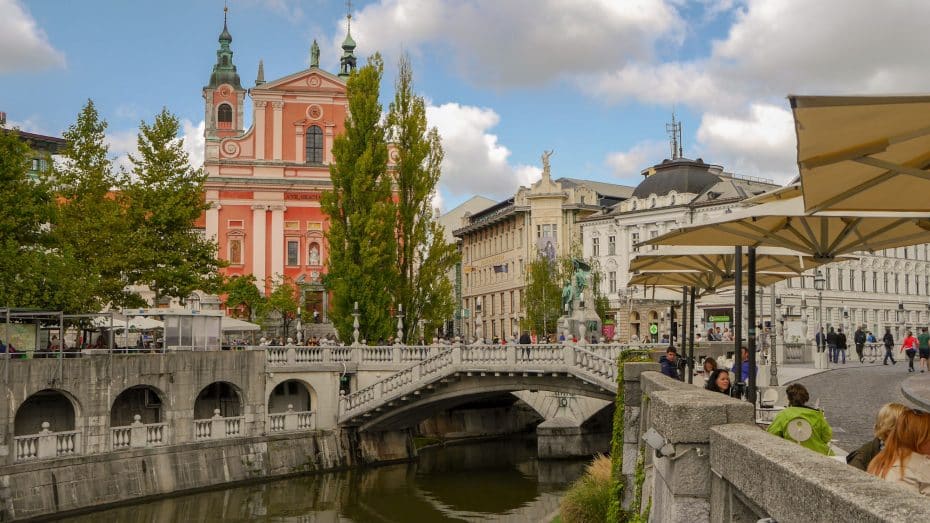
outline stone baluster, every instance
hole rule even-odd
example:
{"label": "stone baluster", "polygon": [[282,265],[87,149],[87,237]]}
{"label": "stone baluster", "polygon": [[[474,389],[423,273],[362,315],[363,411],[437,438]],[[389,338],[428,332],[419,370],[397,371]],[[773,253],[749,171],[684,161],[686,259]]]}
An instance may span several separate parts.
{"label": "stone baluster", "polygon": [[403,316],[404,318],[403,309],[403,305],[399,303],[398,307],[397,318],[397,327],[396,344],[402,345],[404,340],[403,333]]}
{"label": "stone baluster", "polygon": [[57,436],[51,432],[49,422],[46,421],[41,423],[41,430],[39,434],[37,454],[38,459],[51,458],[57,456]]}
{"label": "stone baluster", "polygon": [[358,307],[358,303],[359,302],[355,301],[352,315],[354,319],[353,320],[353,340],[352,346],[355,347],[360,346],[359,337],[360,336],[359,327],[360,327],[359,320],[360,315]]}

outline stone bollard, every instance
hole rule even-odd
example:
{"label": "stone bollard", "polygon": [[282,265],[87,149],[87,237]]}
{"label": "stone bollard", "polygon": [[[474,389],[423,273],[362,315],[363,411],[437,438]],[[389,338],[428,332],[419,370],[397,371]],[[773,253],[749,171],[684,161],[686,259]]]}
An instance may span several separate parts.
{"label": "stone bollard", "polygon": [[213,410],[214,414],[211,420],[212,424],[211,431],[211,439],[222,439],[226,437],[225,430],[225,420],[221,415],[219,408]]}
{"label": "stone bollard", "polygon": [[297,416],[294,412],[292,404],[288,404],[284,419],[284,431],[292,431],[297,429]]}
{"label": "stone bollard", "polygon": [[147,439],[146,428],[141,421],[141,415],[135,413],[134,420],[131,425],[130,432],[130,446],[134,448],[145,447],[147,443]]}
{"label": "stone bollard", "polygon": [[296,364],[296,349],[293,347],[287,347],[286,350],[286,361],[288,366],[292,366]]}
{"label": "stone bollard", "polygon": [[37,450],[37,459],[51,458],[57,456],[57,436],[50,431],[50,423],[46,421],[41,423],[41,430],[39,434]]}
{"label": "stone bollard", "polygon": [[401,363],[401,347],[395,344],[391,349],[391,363]]}

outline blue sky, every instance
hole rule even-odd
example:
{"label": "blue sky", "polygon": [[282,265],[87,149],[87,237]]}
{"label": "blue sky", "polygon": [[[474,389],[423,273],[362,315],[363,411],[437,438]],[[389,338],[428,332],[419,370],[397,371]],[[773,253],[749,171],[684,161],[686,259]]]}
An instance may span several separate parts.
{"label": "blue sky", "polygon": [[[381,50],[388,66],[381,96],[388,105],[397,58],[402,52],[412,56],[417,90],[429,100],[429,121],[440,129],[446,152],[440,199],[446,210],[475,193],[501,199],[538,177],[541,151],[554,148],[553,175],[636,184],[641,170],[669,156],[665,126],[674,107],[684,126],[684,156],[702,158],[739,174],[769,177],[784,182],[794,174],[794,129],[785,99],[786,94],[893,93],[926,91],[930,77],[924,65],[930,39],[921,22],[930,16],[930,2],[917,1],[785,0],[379,0],[352,2],[353,32],[361,58]],[[22,129],[59,135],[73,120],[87,98],[93,98],[107,122],[114,157],[132,150],[139,119],[150,119],[164,105],[185,121],[185,135],[195,163],[200,161],[198,135],[203,116],[201,88],[208,79],[222,25],[222,0],[140,2],[91,0],[81,2],[0,0],[0,108]],[[311,39],[320,40],[323,67],[334,71],[345,28],[345,2],[320,0],[229,0],[229,23],[236,63],[244,86],[252,86],[260,57],[269,80],[306,68]]]}

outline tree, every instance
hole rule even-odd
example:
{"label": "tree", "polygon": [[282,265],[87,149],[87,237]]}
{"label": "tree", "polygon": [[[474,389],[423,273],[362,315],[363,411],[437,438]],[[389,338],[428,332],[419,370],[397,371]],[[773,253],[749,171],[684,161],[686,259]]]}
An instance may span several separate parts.
{"label": "tree", "polygon": [[188,155],[183,148],[183,139],[179,138],[180,124],[178,118],[163,108],[151,125],[141,121],[137,142],[138,156],[130,155],[133,178],[127,183],[126,192],[135,238],[130,256],[134,281],[147,285],[158,297],[169,296],[184,299],[194,290],[217,291],[221,283],[218,270],[221,265],[216,256],[217,248],[215,243],[205,239],[191,225],[208,207],[203,197],[203,187],[206,176],[203,170],[191,168]]}
{"label": "tree", "polygon": [[595,260],[591,260],[590,264],[592,268],[591,277],[591,293],[594,303],[595,311],[602,322],[606,320],[610,307],[609,298],[601,292],[601,283],[603,280],[603,274]]}
{"label": "tree", "polygon": [[329,248],[327,275],[324,280],[328,290],[334,294],[330,316],[342,340],[351,339],[353,303],[358,302],[362,337],[374,340],[390,336],[393,323],[389,314],[396,278],[396,242],[393,225],[395,221],[390,178],[387,174],[387,147],[381,117],[382,105],[378,102],[383,68],[381,58],[376,53],[365,66],[352,73],[347,82],[349,113],[345,125],[345,133],[335,138],[332,150],[334,162],[329,168],[333,189],[322,194],[322,209],[330,219],[326,237]]}
{"label": "tree", "polygon": [[284,336],[287,337],[290,323],[295,319],[298,307],[297,289],[291,279],[284,276],[278,275],[275,279],[273,289],[262,305],[261,310],[263,318],[263,324],[273,317],[280,318],[282,324],[284,329]]}
{"label": "tree", "polygon": [[38,307],[43,305],[39,298],[42,286],[43,265],[48,254],[44,247],[48,239],[43,225],[50,217],[51,197],[45,184],[30,180],[28,176],[29,147],[21,141],[16,130],[0,130],[0,206],[3,218],[0,222],[0,264],[0,306]]}
{"label": "tree", "polygon": [[[67,144],[63,153],[63,161],[56,164],[47,180],[58,200],[51,218],[51,249],[59,255],[59,265],[73,260],[82,276],[73,284],[75,293],[63,309],[75,312],[95,312],[105,305],[118,306],[137,306],[143,303],[139,296],[126,290],[132,282],[132,252],[139,237],[133,229],[126,210],[131,206],[119,189],[120,181],[113,173],[104,139],[107,125],[99,116],[93,102],[89,100],[78,116],[77,120],[64,134]],[[69,273],[79,272],[75,267],[62,267]]]}
{"label": "tree", "polygon": [[250,274],[249,275],[233,276],[226,280],[223,287],[223,292],[227,295],[224,304],[227,309],[238,310],[244,309],[249,320],[254,320],[259,311],[263,310],[265,299],[259,291],[256,285],[256,278]]}
{"label": "tree", "polygon": [[557,331],[557,320],[562,314],[560,262],[543,257],[539,257],[529,264],[527,274],[527,283],[523,297],[527,312],[524,321],[524,328],[543,334],[549,334]]}
{"label": "tree", "polygon": [[458,261],[459,255],[455,246],[445,242],[443,227],[436,220],[432,202],[441,173],[443,154],[440,138],[436,128],[427,128],[425,100],[413,93],[413,74],[409,60],[405,56],[400,60],[394,100],[391,104],[387,120],[391,143],[396,147],[397,155],[394,173],[397,196],[396,224],[398,283],[396,290],[396,302],[402,304],[409,320],[405,325],[405,339],[410,339],[419,319],[429,326],[428,333],[433,331],[452,315],[454,306],[452,287],[445,275]]}

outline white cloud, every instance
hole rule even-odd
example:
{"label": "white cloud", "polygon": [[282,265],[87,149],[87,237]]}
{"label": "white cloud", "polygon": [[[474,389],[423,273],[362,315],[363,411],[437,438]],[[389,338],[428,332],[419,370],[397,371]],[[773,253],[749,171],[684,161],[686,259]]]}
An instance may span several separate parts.
{"label": "white cloud", "polygon": [[626,151],[608,153],[605,161],[614,176],[625,182],[635,185],[641,181],[640,173],[644,169],[655,164],[661,159],[670,155],[669,145],[653,141],[639,142]]}
{"label": "white cloud", "polygon": [[64,55],[49,43],[46,35],[27,11],[17,0],[0,0],[0,74],[22,71],[35,71],[53,67],[60,67],[65,65]]}
{"label": "white cloud", "polygon": [[[652,56],[655,44],[661,40],[681,41],[684,25],[675,8],[667,0],[637,0],[626,2],[611,0],[507,0],[473,0],[466,2],[455,0],[381,0],[365,7],[353,16],[352,33],[366,55],[377,49],[392,59],[404,51],[415,53],[430,46],[448,54],[462,76],[473,82],[503,86],[532,85],[573,74],[593,72],[623,65],[630,59],[646,59]],[[344,22],[340,22],[330,46],[337,49],[344,36]]]}
{"label": "white cloud", "polygon": [[122,170],[127,173],[131,172],[133,165],[129,158],[129,154],[138,155],[137,143],[138,129],[129,129],[113,132],[108,132],[105,137],[105,142],[109,149],[110,156],[113,160],[113,168],[118,171]]}
{"label": "white cloud", "polygon": [[747,114],[740,117],[726,116],[710,113],[704,113],[697,135],[698,146],[712,162],[724,165],[727,170],[741,174],[770,177],[781,183],[786,183],[796,174],[795,155],[795,135],[793,118],[790,111],[781,107],[765,104],[752,104]]}
{"label": "white cloud", "polygon": [[205,123],[202,119],[197,125],[187,119],[182,119],[182,137],[184,141],[184,150],[188,153],[191,166],[196,169],[203,165],[204,158],[205,140],[204,135]]}
{"label": "white cloud", "polygon": [[450,197],[479,194],[502,198],[513,194],[520,185],[526,185],[539,178],[541,172],[537,167],[522,165],[513,166],[508,161],[511,151],[498,142],[498,137],[489,131],[499,123],[499,115],[491,109],[448,103],[440,106],[427,105],[427,118],[429,125],[437,127],[441,137],[444,153],[440,186]]}

